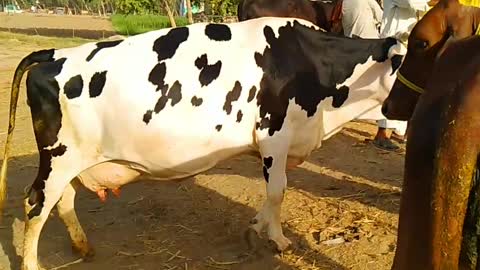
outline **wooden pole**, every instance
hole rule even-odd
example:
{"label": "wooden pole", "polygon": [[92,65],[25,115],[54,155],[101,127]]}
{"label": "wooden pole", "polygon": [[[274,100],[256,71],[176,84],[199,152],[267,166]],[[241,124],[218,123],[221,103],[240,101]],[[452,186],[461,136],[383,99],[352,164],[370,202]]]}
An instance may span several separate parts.
{"label": "wooden pole", "polygon": [[167,1],[165,0],[163,0],[163,2],[165,6],[165,8],[167,12],[168,18],[169,16],[170,22],[172,27],[176,27],[176,23],[174,17]]}
{"label": "wooden pole", "polygon": [[189,24],[193,24],[193,18],[192,11],[191,0],[186,0],[187,10],[187,16]]}

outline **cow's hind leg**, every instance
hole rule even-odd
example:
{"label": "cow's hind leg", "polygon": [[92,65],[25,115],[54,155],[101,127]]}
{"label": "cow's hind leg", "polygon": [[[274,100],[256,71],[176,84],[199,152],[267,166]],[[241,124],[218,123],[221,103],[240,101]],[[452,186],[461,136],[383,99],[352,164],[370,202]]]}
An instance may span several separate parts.
{"label": "cow's hind leg", "polygon": [[40,150],[40,163],[37,177],[30,190],[28,198],[25,201],[25,208],[26,212],[23,257],[22,270],[36,270],[40,269],[38,263],[38,243],[41,231],[52,209],[60,199],[73,178],[79,174],[83,169],[79,164],[85,165],[74,150],[60,144],[59,146],[51,149],[44,149]]}
{"label": "cow's hind leg", "polygon": [[264,228],[267,228],[267,232],[270,240],[274,242],[278,251],[284,251],[292,242],[283,235],[280,218],[281,206],[283,200],[287,182],[286,172],[286,168],[288,149],[288,143],[283,136],[278,135],[277,138],[270,137],[260,141],[260,150],[262,158],[264,179],[267,183],[267,198],[261,210],[251,222],[251,228],[259,235]]}
{"label": "cow's hind leg", "polygon": [[66,187],[64,192],[61,198],[57,204],[57,209],[60,217],[63,222],[66,226],[71,238],[72,242],[72,247],[73,251],[79,253],[85,260],[89,260],[93,257],[95,253],[92,247],[89,246],[85,233],[78,219],[75,211],[74,204],[76,192],[76,187],[78,184],[78,180],[74,180]]}

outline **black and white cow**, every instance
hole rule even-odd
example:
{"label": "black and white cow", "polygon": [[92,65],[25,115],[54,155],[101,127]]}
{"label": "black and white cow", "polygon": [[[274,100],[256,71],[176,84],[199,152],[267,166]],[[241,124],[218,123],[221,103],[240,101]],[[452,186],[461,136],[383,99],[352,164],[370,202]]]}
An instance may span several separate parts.
{"label": "black and white cow", "polygon": [[104,199],[107,189],[114,190],[145,175],[162,180],[188,177],[211,168],[221,161],[243,153],[253,153],[261,157],[266,184],[267,198],[263,207],[252,221],[251,228],[258,233],[265,229],[280,251],[286,249],[291,242],[283,235],[280,220],[280,209],[287,181],[286,168],[300,164],[325,140],[340,130],[342,125],[355,118],[381,119],[380,106],[395,79],[394,71],[399,64],[390,52],[398,44],[394,38],[371,40],[350,39],[326,33],[307,21],[291,18],[270,18],[266,17],[233,24],[196,24],[184,27],[154,31],[120,40],[85,44],[76,48],[44,50],[32,53],[21,61],[15,73],[10,108],[10,122],[0,183],[0,202],[4,202],[9,144],[12,138],[19,87],[23,73],[33,64],[27,75],[27,94],[40,157],[39,171],[25,201],[27,218],[25,232],[23,270],[38,270],[37,249],[40,232],[52,208],[57,205],[60,216],[68,228],[74,246],[85,257],[93,254],[74,210],[75,190],[71,180],[78,176],[83,185]]}

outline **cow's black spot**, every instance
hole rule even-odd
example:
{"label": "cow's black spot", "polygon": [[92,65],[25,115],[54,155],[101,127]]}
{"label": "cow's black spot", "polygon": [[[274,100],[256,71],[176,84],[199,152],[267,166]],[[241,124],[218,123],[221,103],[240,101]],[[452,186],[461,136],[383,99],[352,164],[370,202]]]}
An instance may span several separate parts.
{"label": "cow's black spot", "polygon": [[240,109],[237,113],[237,118],[236,122],[239,123],[241,122],[243,115],[242,111]]}
{"label": "cow's black spot", "polygon": [[270,169],[273,164],[273,158],[274,157],[271,156],[263,158],[263,164],[267,167],[265,168]]}
{"label": "cow's black spot", "polygon": [[222,64],[222,62],[221,61],[217,61],[214,65],[209,65],[208,63],[208,59],[206,54],[204,54],[197,58],[195,62],[195,66],[200,70],[199,79],[200,82],[202,87],[208,85],[219,76]]}
{"label": "cow's black spot", "polygon": [[214,128],[219,132],[222,128],[222,125],[218,125]]}
{"label": "cow's black spot", "polygon": [[263,167],[263,172],[264,178],[267,183],[269,182],[269,175],[268,170],[264,165]]}
{"label": "cow's black spot", "polygon": [[171,105],[172,107],[179,103],[182,97],[181,89],[182,85],[178,82],[180,81],[176,81],[169,90],[168,97],[171,101]]}
{"label": "cow's black spot", "polygon": [[95,55],[102,49],[107,48],[114,47],[121,43],[124,40],[116,40],[114,41],[108,41],[100,42],[96,43],[96,48],[87,56],[86,61],[88,61],[92,60]]}
{"label": "cow's black spot", "polygon": [[184,42],[188,39],[189,33],[189,29],[186,27],[177,27],[179,28],[174,28],[169,31],[166,35],[162,36],[155,40],[153,47],[153,51],[155,51],[158,55],[158,61],[162,61],[166,59],[172,58],[175,54],[176,50],[179,48],[180,44]]}
{"label": "cow's black spot", "polygon": [[71,99],[79,97],[81,95],[83,87],[83,80],[81,76],[82,75],[77,75],[73,77],[68,81],[67,81],[64,87],[64,92],[67,97],[67,98]]}
{"label": "cow's black spot", "polygon": [[168,99],[168,97],[166,96],[161,96],[158,100],[154,108],[154,112],[158,114],[158,113],[164,109],[167,103]]}
{"label": "cow's black spot", "polygon": [[104,72],[96,72],[92,77],[89,84],[89,93],[91,98],[94,98],[100,95],[102,92],[106,82],[106,77],[107,71],[102,71]]}
{"label": "cow's black spot", "polygon": [[40,215],[42,209],[44,204],[45,198],[44,190],[45,186],[45,182],[48,178],[52,170],[51,163],[52,158],[55,157],[62,156],[66,152],[67,148],[65,145],[61,144],[56,147],[50,150],[44,149],[40,150],[39,156],[40,156],[39,168],[38,172],[37,177],[34,183],[30,188],[28,192],[28,202],[30,206],[34,206],[27,215],[29,219],[31,219],[36,216]]}
{"label": "cow's black spot", "polygon": [[49,176],[51,171],[51,158],[62,154],[66,151],[66,147],[62,145],[50,150],[45,150],[44,148],[54,146],[58,140],[58,133],[62,125],[62,112],[60,108],[59,98],[60,88],[58,83],[55,78],[61,71],[67,58],[63,58],[53,61],[53,50],[41,51],[39,57],[45,56],[52,62],[44,62],[32,67],[28,73],[26,82],[27,86],[27,97],[31,112],[35,136],[40,154],[40,161],[39,170],[36,178],[29,191],[29,195],[33,193],[31,196],[30,205],[35,205],[29,214],[29,219],[40,213],[45,199],[44,191],[45,183]]}
{"label": "cow's black spot", "polygon": [[269,182],[269,176],[268,169],[270,169],[273,163],[273,157],[270,156],[268,157],[263,158],[263,172],[264,178],[267,183]]}
{"label": "cow's black spot", "polygon": [[201,105],[203,103],[203,99],[201,98],[199,98],[195,96],[193,96],[191,100],[191,102],[193,106],[197,106],[197,107]]}
{"label": "cow's black spot", "polygon": [[153,111],[152,110],[148,110],[144,115],[143,120],[146,124],[148,124],[152,118]]}
{"label": "cow's black spot", "polygon": [[270,136],[282,128],[289,104],[292,99],[298,105],[311,117],[316,113],[318,105],[325,99],[331,97],[333,98],[332,106],[336,108],[342,106],[348,97],[348,88],[342,87],[337,90],[337,85],[342,83],[352,75],[355,67],[359,64],[364,63],[370,58],[380,62],[385,61],[388,55],[388,49],[397,42],[391,39],[362,40],[350,39],[304,26],[297,22],[289,23],[285,26],[279,27],[277,37],[270,26],[264,26],[264,35],[268,44],[262,53],[257,52],[252,56],[258,65],[264,72],[257,95],[257,104],[260,114],[260,119],[256,125],[257,129],[267,129]]}
{"label": "cow's black spot", "polygon": [[143,121],[147,124],[149,123],[152,118],[154,112],[157,114],[161,112],[166,106],[169,100],[171,101],[170,105],[173,107],[181,101],[182,97],[181,88],[182,86],[179,81],[175,81],[172,86],[173,87],[168,88],[168,85],[166,85],[162,88],[161,95],[158,100],[153,110],[149,110],[144,114]]}
{"label": "cow's black spot", "polygon": [[162,62],[155,65],[155,67],[150,71],[148,80],[153,84],[157,86],[156,92],[157,91],[158,91],[165,87],[165,83],[164,81],[166,74],[166,66],[164,62]]}
{"label": "cow's black spot", "polygon": [[219,24],[211,23],[206,26],[205,31],[206,36],[210,38],[211,40],[220,41],[226,41],[231,40],[232,36],[231,30],[228,26],[228,25],[223,24]]}
{"label": "cow's black spot", "polygon": [[48,62],[40,63],[30,69],[30,71],[27,76],[27,96],[30,106],[32,118],[39,148],[42,149],[49,146],[53,146],[58,140],[57,134],[61,127],[62,112],[60,108],[59,97],[60,88],[55,78],[61,71],[66,58],[62,58],[52,62]]}
{"label": "cow's black spot", "polygon": [[250,89],[248,97],[247,102],[251,102],[254,98],[257,90],[255,86],[251,86],[253,87]]}
{"label": "cow's black spot", "polygon": [[403,55],[394,55],[391,60],[392,64],[392,71],[390,75],[396,74],[395,73],[400,67],[402,63],[403,59]]}
{"label": "cow's black spot", "polygon": [[225,110],[228,116],[231,113],[232,109],[232,104],[233,102],[238,100],[241,94],[242,87],[239,81],[236,81],[234,86],[232,90],[227,93],[225,102],[223,108],[223,110]]}
{"label": "cow's black spot", "polygon": [[206,86],[208,85],[219,76],[222,64],[221,61],[217,61],[214,65],[208,65],[201,71],[199,76],[199,80],[202,86]]}
{"label": "cow's black spot", "polygon": [[344,103],[347,99],[349,94],[349,88],[346,86],[341,86],[333,96],[332,106],[335,108],[340,108]]}
{"label": "cow's black spot", "polygon": [[208,61],[207,56],[208,55],[204,54],[202,55],[195,60],[195,66],[200,70],[204,68],[206,65],[207,67]]}

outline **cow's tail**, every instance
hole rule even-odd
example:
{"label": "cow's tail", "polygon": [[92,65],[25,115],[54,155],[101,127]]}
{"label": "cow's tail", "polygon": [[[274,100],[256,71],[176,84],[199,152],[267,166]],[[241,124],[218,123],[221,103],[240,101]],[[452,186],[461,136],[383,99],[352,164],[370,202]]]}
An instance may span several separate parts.
{"label": "cow's tail", "polygon": [[16,68],[12,84],[11,93],[9,117],[8,133],[7,138],[5,144],[4,154],[1,171],[0,172],[0,221],[2,216],[2,212],[6,198],[7,194],[7,172],[8,160],[10,149],[10,145],[12,140],[15,123],[15,118],[19,94],[19,90],[21,81],[24,74],[33,64],[44,62],[50,62],[54,60],[53,55],[54,57],[55,49],[51,49],[49,50],[43,50],[34,52],[30,54],[24,58],[22,60]]}

